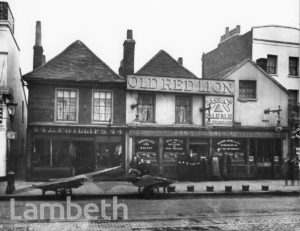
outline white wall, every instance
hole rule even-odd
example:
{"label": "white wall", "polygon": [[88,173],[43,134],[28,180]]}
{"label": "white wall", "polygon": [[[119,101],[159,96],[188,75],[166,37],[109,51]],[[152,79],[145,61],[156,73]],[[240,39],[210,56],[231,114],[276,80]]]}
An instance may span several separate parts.
{"label": "white wall", "polygon": [[[1,86],[9,86],[13,91],[14,101],[18,104],[16,110],[15,116],[12,126],[7,114],[6,107],[2,114],[4,118],[2,126],[0,124],[0,133],[1,131],[0,139],[5,139],[0,142],[1,146],[0,151],[0,156],[1,162],[0,173],[1,177],[7,171],[2,166],[4,163],[3,159],[6,159],[6,130],[10,129],[17,132],[17,139],[11,141],[11,154],[19,159],[23,158],[24,166],[20,167],[15,162],[15,168],[19,170],[19,175],[25,175],[25,150],[26,138],[27,116],[27,110],[24,93],[21,80],[20,65],[20,51],[12,33],[9,28],[3,25],[0,25],[0,66],[1,73],[3,70],[2,80],[0,83]],[[22,100],[24,103],[23,112],[23,121],[22,118]],[[25,89],[25,94],[27,98],[27,89]]]}
{"label": "white wall", "polygon": [[[235,88],[234,111],[234,118],[235,122],[240,122],[242,126],[251,126],[270,127],[275,126],[277,121],[276,114],[272,113],[268,115],[264,116],[264,110],[269,108],[273,110],[274,109],[278,109],[279,104],[282,109],[280,115],[282,119],[280,124],[283,126],[288,126],[288,97],[287,93],[266,76],[251,63],[247,62],[246,64],[241,67],[225,79],[235,80]],[[243,102],[238,100],[239,92],[239,80],[256,80],[257,97],[257,101],[249,101]],[[268,119],[270,121],[268,123],[261,121],[264,119]]]}
{"label": "white wall", "polygon": [[285,88],[295,90],[300,90],[300,77],[297,78],[289,76],[289,57],[299,57],[299,30],[294,28],[278,27],[273,26],[271,27],[265,27],[253,28],[253,35],[252,60],[255,61],[260,58],[267,58],[267,54],[276,55],[278,56],[278,60],[277,75],[272,75],[276,80],[282,84]]}
{"label": "white wall", "polygon": [[[155,96],[155,124],[160,125],[175,125],[175,94],[154,92]],[[137,103],[138,91],[132,91],[125,93],[127,94],[126,107],[126,123],[134,123],[136,116],[137,108],[131,109],[131,105]],[[200,113],[199,109],[202,108],[203,102],[203,97],[199,95],[194,95],[192,98],[192,124],[201,126],[203,124],[202,113]]]}

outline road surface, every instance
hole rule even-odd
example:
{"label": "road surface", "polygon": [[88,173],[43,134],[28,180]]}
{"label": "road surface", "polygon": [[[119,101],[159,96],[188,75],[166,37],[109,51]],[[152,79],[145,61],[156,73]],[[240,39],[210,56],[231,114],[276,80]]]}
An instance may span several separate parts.
{"label": "road surface", "polygon": [[[211,197],[209,198],[155,199],[157,200],[132,199],[124,200],[118,199],[117,203],[126,205],[128,209],[128,219],[124,219],[123,208],[118,209],[117,220],[106,220],[103,216],[112,216],[112,207],[107,206],[104,215],[101,211],[102,200],[78,200],[69,202],[78,204],[82,210],[89,204],[93,203],[99,206],[99,212],[89,213],[89,215],[93,215],[95,219],[88,218],[83,214],[74,220],[67,219],[66,212],[64,217],[60,217],[59,210],[57,208],[51,218],[50,210],[46,210],[44,217],[38,217],[32,220],[24,220],[24,213],[35,206],[27,203],[32,203],[39,209],[43,203],[60,203],[65,210],[67,206],[67,201],[16,201],[12,205],[10,202],[0,202],[0,230],[28,230],[33,231],[72,230],[240,230],[238,231],[247,230],[300,230],[300,197],[264,197],[256,198],[252,197],[230,198]],[[16,219],[10,220],[12,207],[13,206]],[[78,215],[77,209],[70,209],[72,216]],[[106,205],[112,204],[112,200],[110,199],[105,201]]]}

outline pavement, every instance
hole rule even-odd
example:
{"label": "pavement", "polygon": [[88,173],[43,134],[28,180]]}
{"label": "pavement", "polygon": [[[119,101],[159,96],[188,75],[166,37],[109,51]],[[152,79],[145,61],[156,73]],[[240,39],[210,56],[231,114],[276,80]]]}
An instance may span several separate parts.
{"label": "pavement", "polygon": [[[166,197],[174,198],[174,197],[217,196],[264,196],[281,195],[300,196],[300,189],[299,182],[296,181],[294,186],[289,185],[285,187],[285,182],[282,180],[237,180],[235,181],[215,181],[193,182],[177,182],[171,185],[176,187],[174,192],[169,192]],[[138,192],[137,187],[128,182],[121,181],[119,182],[113,182],[106,181],[102,182],[86,182],[80,187],[76,189],[73,189],[73,197],[76,199],[92,197],[110,197],[114,195],[121,197],[138,197]],[[9,198],[24,199],[28,200],[31,199],[41,199],[42,192],[38,189],[17,194],[5,195],[6,186],[6,182],[0,182],[0,200],[8,200]],[[15,188],[18,189],[29,187],[34,184],[35,185],[41,184],[44,182],[29,182],[16,180],[15,184]],[[55,193],[49,190],[46,194],[47,198],[56,198]],[[242,191],[242,185],[249,185],[249,191]],[[225,186],[232,186],[232,192],[226,192],[225,190]],[[194,192],[187,191],[187,186],[194,186]],[[213,186],[215,189],[211,192],[207,191],[207,186]],[[261,189],[263,185],[268,187],[267,191]],[[160,191],[162,195],[162,189]]]}

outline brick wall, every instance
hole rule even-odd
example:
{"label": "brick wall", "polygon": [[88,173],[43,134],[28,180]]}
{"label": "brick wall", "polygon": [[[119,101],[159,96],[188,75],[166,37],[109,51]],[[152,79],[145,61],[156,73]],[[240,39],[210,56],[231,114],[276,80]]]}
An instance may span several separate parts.
{"label": "brick wall", "polygon": [[219,44],[217,48],[207,53],[202,56],[202,78],[208,78],[213,75],[225,69],[233,66],[237,64],[243,60],[247,58],[252,58],[252,31],[250,31],[245,34],[241,36],[237,36],[230,39],[220,44]]}
{"label": "brick wall", "polygon": [[126,97],[125,94],[125,84],[120,84],[108,85],[102,84],[98,87],[94,86],[63,85],[30,84],[29,87],[28,115],[28,123],[39,122],[49,122],[54,123],[55,114],[55,88],[65,88],[78,89],[79,93],[79,109],[78,124],[91,124],[92,102],[92,89],[103,90],[111,90],[113,93],[113,124],[118,125],[123,125],[126,123],[125,116]]}

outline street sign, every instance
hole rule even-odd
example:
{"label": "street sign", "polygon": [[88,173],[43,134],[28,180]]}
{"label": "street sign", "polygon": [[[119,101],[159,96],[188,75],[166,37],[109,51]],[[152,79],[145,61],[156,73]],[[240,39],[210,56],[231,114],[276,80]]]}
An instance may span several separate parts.
{"label": "street sign", "polygon": [[12,131],[7,131],[7,139],[13,139],[11,140],[16,139],[16,134],[17,136],[16,132]]}

